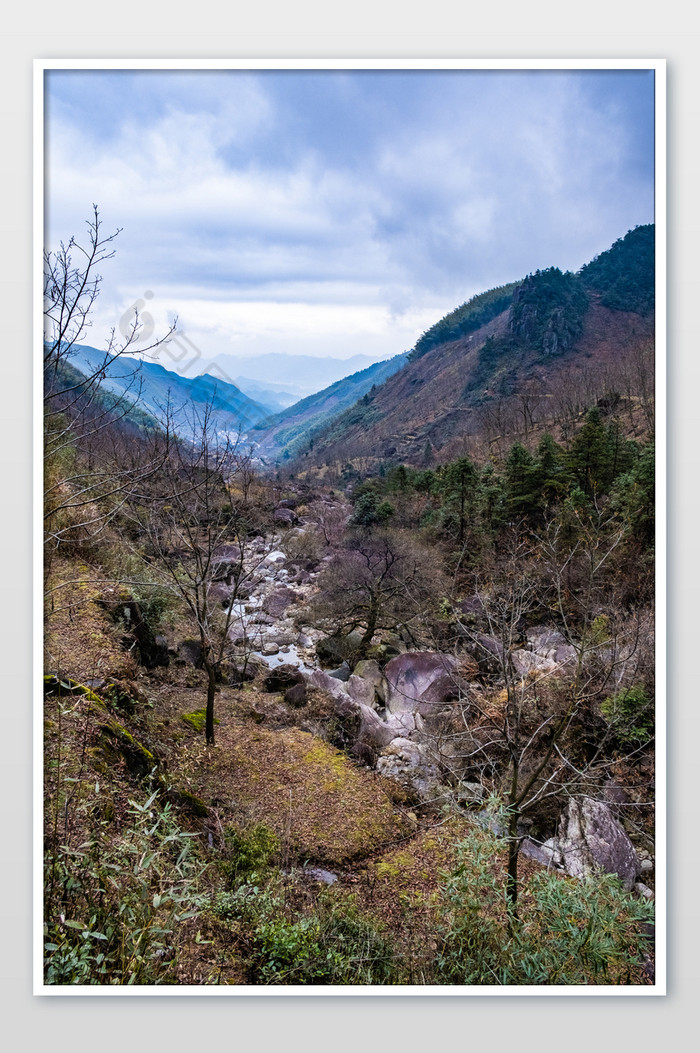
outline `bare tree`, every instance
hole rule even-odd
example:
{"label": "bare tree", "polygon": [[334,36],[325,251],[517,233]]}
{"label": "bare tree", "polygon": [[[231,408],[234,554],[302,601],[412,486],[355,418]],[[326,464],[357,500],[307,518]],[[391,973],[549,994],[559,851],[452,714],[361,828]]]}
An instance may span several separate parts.
{"label": "bare tree", "polygon": [[[53,555],[63,545],[96,541],[122,505],[128,493],[156,470],[159,463],[145,443],[125,447],[119,440],[137,404],[140,392],[139,363],[128,355],[140,340],[142,324],[136,311],[123,340],[118,341],[112,327],[103,350],[91,367],[76,369],[72,363],[80,343],[92,325],[91,315],[102,284],[101,265],[114,256],[114,243],[120,231],[104,236],[97,206],[93,205],[85,239],[71,238],[56,251],[44,250],[44,346],[43,350],[45,491],[44,495],[45,579],[49,574]],[[123,392],[115,395],[105,383],[108,368],[114,371],[114,361],[119,359]],[[138,350],[146,354],[172,335],[174,325],[162,338]]]}
{"label": "bare tree", "polygon": [[[646,626],[642,612],[614,611],[610,602],[610,581],[605,577],[624,534],[611,522],[594,523],[579,516],[573,539],[570,524],[556,519],[542,538],[515,533],[507,558],[502,562],[498,579],[478,588],[479,607],[489,632],[480,632],[464,622],[461,634],[470,639],[473,652],[491,672],[491,686],[471,684],[462,693],[452,725],[452,738],[441,751],[461,777],[478,777],[493,788],[505,805],[508,850],[507,892],[512,911],[517,910],[519,853],[525,835],[523,820],[553,804],[559,808],[566,799],[578,793],[595,793],[622,755],[615,751],[615,726],[600,717],[600,702],[636,681],[643,672]],[[542,611],[556,612],[556,658],[545,659],[521,648],[523,627]],[[634,759],[649,745],[649,736],[628,744],[628,759]]]}
{"label": "bare tree", "polygon": [[224,663],[247,658],[247,643],[242,648],[231,638],[238,623],[241,596],[255,579],[267,555],[265,547],[253,544],[255,514],[250,496],[252,482],[251,453],[238,436],[217,433],[210,406],[200,413],[194,408],[189,411],[189,431],[180,428],[178,435],[168,437],[166,451],[157,474],[147,489],[129,496],[130,511],[147,544],[146,560],[152,572],[181,597],[195,620],[199,636],[202,663],[207,675],[206,742],[214,745],[214,699]]}
{"label": "bare tree", "polygon": [[424,619],[439,601],[442,577],[435,561],[399,531],[378,530],[353,532],[342,549],[338,550],[318,579],[319,593],[313,604],[313,616],[330,631],[337,634],[360,630],[361,634],[354,659],[365,658],[375,634],[381,630],[395,630],[400,626],[419,632]]}

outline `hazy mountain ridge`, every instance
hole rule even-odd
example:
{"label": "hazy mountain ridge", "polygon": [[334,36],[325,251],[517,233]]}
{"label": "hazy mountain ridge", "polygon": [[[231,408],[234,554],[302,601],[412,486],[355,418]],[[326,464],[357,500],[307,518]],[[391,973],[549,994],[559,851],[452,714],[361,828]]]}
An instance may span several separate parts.
{"label": "hazy mountain ridge", "polygon": [[232,378],[231,383],[237,377],[245,378],[248,383],[261,384],[263,388],[287,392],[299,399],[315,393],[348,376],[378,363],[377,357],[359,353],[346,359],[305,355],[274,353],[262,353],[258,355],[241,356],[221,354],[200,364],[200,373],[212,369],[217,374]]}
{"label": "hazy mountain ridge", "polygon": [[278,414],[257,424],[254,430],[262,432],[255,454],[262,459],[293,456],[305,446],[313,443],[313,436],[328,424],[329,420],[367,395],[376,385],[380,385],[403,367],[408,355],[404,353],[385,362],[381,362],[343,378],[320,392],[311,395]]}
{"label": "hazy mountain ridge", "polygon": [[163,422],[169,405],[174,417],[174,423],[184,424],[190,411],[201,414],[207,406],[211,408],[217,431],[224,433],[236,433],[248,429],[267,415],[267,410],[242,392],[234,385],[206,374],[192,378],[185,377],[166,369],[156,362],[136,359],[131,356],[110,356],[104,352],[87,345],[75,345],[67,361],[71,367],[88,376],[100,370],[105,374],[100,388],[127,402],[134,402],[139,412],[151,417],[158,422]]}

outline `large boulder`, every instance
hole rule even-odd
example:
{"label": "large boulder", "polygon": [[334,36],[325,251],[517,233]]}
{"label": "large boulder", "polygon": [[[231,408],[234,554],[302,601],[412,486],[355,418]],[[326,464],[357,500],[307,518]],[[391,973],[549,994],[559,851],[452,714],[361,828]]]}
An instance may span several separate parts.
{"label": "large boulder", "polygon": [[233,578],[239,574],[241,569],[241,550],[239,546],[235,545],[222,545],[217,549],[212,558],[213,576],[214,581],[224,581],[230,585]]}
{"label": "large boulder", "polygon": [[434,652],[407,652],[392,659],[385,667],[384,674],[387,683],[386,702],[387,713],[418,712],[423,716],[457,696],[459,692],[459,660],[453,656]]}
{"label": "large boulder", "polygon": [[344,661],[349,660],[355,655],[362,643],[362,634],[358,632],[352,632],[346,635],[337,635],[325,637],[319,640],[316,645],[316,652],[320,662],[325,665],[336,666]]}
{"label": "large boulder", "polygon": [[504,648],[502,643],[493,636],[479,632],[474,632],[471,636],[469,648],[480,669],[487,673],[496,673],[502,671],[504,658]]}
{"label": "large boulder", "polygon": [[359,676],[353,674],[348,678],[346,687],[349,695],[355,701],[360,702],[372,708],[376,706],[376,695],[374,683]]}
{"label": "large boulder", "polygon": [[298,523],[298,517],[291,509],[284,507],[279,507],[275,510],[273,518],[275,522],[286,527],[291,527]]}
{"label": "large boulder", "polygon": [[562,817],[555,845],[558,856],[565,870],[572,876],[586,877],[601,869],[608,873],[617,874],[628,892],[632,889],[641,871],[640,860],[629,838],[607,804],[591,798],[585,797],[581,799],[571,798],[567,811]]}
{"label": "large boulder", "polygon": [[323,670],[315,669],[308,677],[307,681],[311,686],[319,688],[332,695],[334,699],[342,698],[346,699],[354,705],[348,694],[344,683],[336,678],[333,677]]}
{"label": "large boulder", "polygon": [[264,681],[264,685],[265,691],[273,693],[284,692],[289,688],[304,682],[304,677],[299,668],[291,664],[281,664],[273,669],[266,677]]}

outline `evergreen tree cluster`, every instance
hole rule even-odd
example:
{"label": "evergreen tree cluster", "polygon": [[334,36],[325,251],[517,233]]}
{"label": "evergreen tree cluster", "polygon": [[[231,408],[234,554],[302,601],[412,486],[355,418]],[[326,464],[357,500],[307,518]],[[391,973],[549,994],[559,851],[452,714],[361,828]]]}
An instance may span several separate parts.
{"label": "evergreen tree cluster", "polygon": [[379,475],[357,483],[352,498],[356,508],[352,522],[366,526],[406,518],[405,509],[411,498],[422,494],[422,501],[416,503],[418,522],[405,522],[406,526],[430,528],[449,541],[462,545],[467,538],[495,541],[501,532],[519,522],[537,530],[551,514],[567,502],[576,510],[593,513],[603,505],[625,526],[629,539],[645,550],[654,546],[654,444],[625,439],[617,420],[604,420],[597,406],[589,411],[577,434],[565,445],[558,444],[550,434],[544,434],[534,452],[515,441],[503,461],[478,467],[467,455],[440,466],[417,469],[402,464],[381,466]]}
{"label": "evergreen tree cluster", "polygon": [[442,318],[425,332],[419,339],[409,357],[411,361],[421,357],[432,348],[443,343],[456,340],[477,330],[509,307],[519,283],[515,282],[483,292],[473,297]]}
{"label": "evergreen tree cluster", "polygon": [[655,224],[648,224],[629,231],[625,237],[617,240],[610,249],[602,253],[581,269],[580,277],[586,288],[601,294],[601,303],[611,309],[647,314],[654,310],[655,298]]}
{"label": "evergreen tree cluster", "polygon": [[514,294],[510,320],[510,332],[518,344],[531,346],[548,355],[558,354],[570,348],[583,331],[583,320],[588,304],[588,298],[580,280],[572,272],[563,272],[555,267],[529,275]]}

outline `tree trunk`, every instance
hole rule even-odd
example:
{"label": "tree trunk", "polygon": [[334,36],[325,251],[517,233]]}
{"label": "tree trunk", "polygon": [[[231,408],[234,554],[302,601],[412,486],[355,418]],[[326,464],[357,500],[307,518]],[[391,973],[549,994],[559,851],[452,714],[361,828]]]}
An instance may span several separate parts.
{"label": "tree trunk", "polygon": [[214,706],[216,687],[216,669],[215,664],[211,661],[208,648],[203,648],[203,663],[208,676],[205,733],[207,745],[215,745],[214,722]]}
{"label": "tree trunk", "polygon": [[517,831],[518,819],[518,811],[512,811],[509,816],[508,827],[508,859],[506,891],[511,918],[517,919],[518,873],[518,860],[520,844]]}
{"label": "tree trunk", "polygon": [[379,604],[377,598],[372,596],[368,612],[366,629],[364,633],[357,652],[360,660],[365,659],[375,632],[379,613]]}

